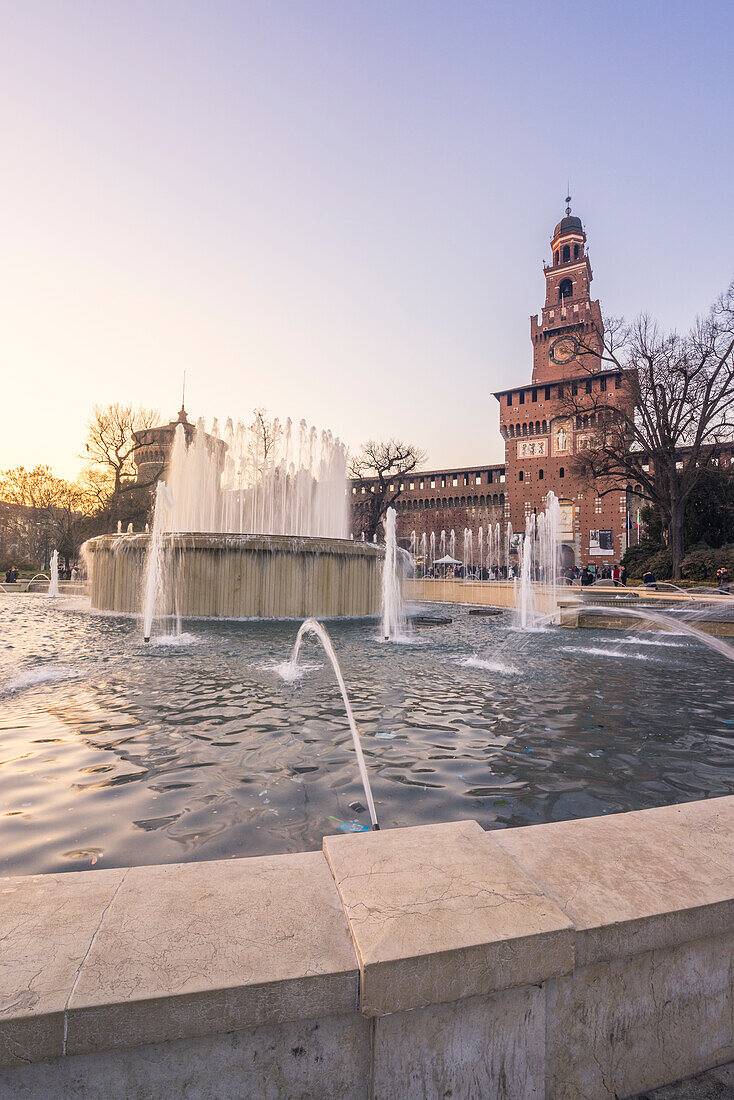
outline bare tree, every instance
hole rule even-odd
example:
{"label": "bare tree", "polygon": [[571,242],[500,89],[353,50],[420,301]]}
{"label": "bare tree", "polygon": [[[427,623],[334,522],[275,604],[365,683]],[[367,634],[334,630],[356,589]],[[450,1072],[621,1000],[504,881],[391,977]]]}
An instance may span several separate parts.
{"label": "bare tree", "polygon": [[162,469],[144,485],[137,484],[133,457],[135,449],[135,432],[158,425],[160,417],[156,410],[117,403],[105,407],[95,404],[89,424],[84,456],[87,464],[81,480],[86,492],[97,499],[99,516],[106,518],[106,525],[113,527],[119,521],[140,520],[146,516],[150,505],[150,488],[157,481]]}
{"label": "bare tree", "polygon": [[250,447],[253,463],[258,472],[262,474],[274,452],[283,432],[278,419],[270,420],[267,415],[267,410],[263,408],[257,408],[253,410],[254,420],[250,426],[251,440]]}
{"label": "bare tree", "polygon": [[391,439],[386,442],[367,441],[362,447],[360,454],[351,459],[349,475],[355,483],[364,506],[360,516],[361,526],[366,539],[372,540],[378,532],[381,520],[400,495],[402,479],[421,465],[426,460],[425,452],[412,445],[396,439]]}
{"label": "bare tree", "polygon": [[564,384],[564,407],[576,420],[576,428],[590,427],[585,448],[574,457],[577,471],[591,478],[600,496],[631,483],[643,497],[659,509],[666,541],[672,555],[673,577],[679,579],[684,551],[684,520],[686,503],[706,471],[719,461],[722,446],[734,439],[734,282],[703,318],[698,319],[689,334],[663,333],[647,315],[626,326],[621,319],[607,321],[605,331],[580,349],[597,354],[596,371],[619,371],[620,384],[602,377],[595,381],[590,367],[588,381]]}
{"label": "bare tree", "polygon": [[159,423],[160,415],[156,410],[115,403],[105,407],[95,405],[88,427],[85,457],[90,464],[108,470],[112,477],[112,492],[118,495],[126,481],[134,480],[135,474],[133,455],[135,447],[134,433],[143,429],[153,427]]}

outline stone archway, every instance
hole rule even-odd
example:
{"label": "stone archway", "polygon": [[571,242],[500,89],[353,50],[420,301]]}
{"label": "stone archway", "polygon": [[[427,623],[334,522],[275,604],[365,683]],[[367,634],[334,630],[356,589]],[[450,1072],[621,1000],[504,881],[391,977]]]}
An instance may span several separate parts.
{"label": "stone archway", "polygon": [[573,546],[563,543],[560,548],[560,566],[561,570],[566,570],[566,569],[575,567],[575,551]]}

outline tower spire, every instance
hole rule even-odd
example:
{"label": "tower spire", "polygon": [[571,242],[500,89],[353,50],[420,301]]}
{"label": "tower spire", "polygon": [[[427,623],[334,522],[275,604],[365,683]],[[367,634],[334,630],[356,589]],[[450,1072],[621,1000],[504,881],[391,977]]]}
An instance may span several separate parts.
{"label": "tower spire", "polygon": [[183,372],[182,395],[182,405],[178,417],[177,423],[187,424],[188,422],[185,406],[185,391],[186,371]]}
{"label": "tower spire", "polygon": [[565,213],[568,217],[571,213],[571,206],[570,181],[567,181],[567,195],[565,199],[566,205]]}

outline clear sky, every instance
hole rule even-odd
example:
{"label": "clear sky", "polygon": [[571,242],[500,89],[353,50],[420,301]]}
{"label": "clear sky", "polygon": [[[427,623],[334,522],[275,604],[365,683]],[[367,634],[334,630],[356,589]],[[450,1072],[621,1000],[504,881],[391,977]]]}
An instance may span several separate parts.
{"label": "clear sky", "polygon": [[542,266],[570,177],[573,207],[587,228],[596,294],[609,315],[651,311],[667,326],[686,328],[734,274],[733,6],[730,0],[503,4],[465,0],[120,0],[0,0],[0,378],[2,389],[0,467],[48,461],[63,476],[75,475],[91,405],[121,400],[158,407],[167,420],[177,412],[184,369],[190,415],[248,417],[254,405],[331,428],[350,445],[395,434],[426,448],[431,466],[479,464],[502,457],[493,390],[523,382],[530,373],[529,317],[543,302]]}

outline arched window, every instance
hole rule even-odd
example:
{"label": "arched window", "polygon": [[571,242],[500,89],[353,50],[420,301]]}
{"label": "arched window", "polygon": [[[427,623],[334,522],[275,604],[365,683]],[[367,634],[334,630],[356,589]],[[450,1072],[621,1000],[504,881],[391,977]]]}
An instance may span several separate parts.
{"label": "arched window", "polygon": [[562,252],[563,262],[569,262],[571,254],[570,253],[570,245],[564,245]]}
{"label": "arched window", "polygon": [[579,248],[578,244],[574,244],[574,259],[577,259],[579,255]]}
{"label": "arched window", "polygon": [[559,477],[563,479],[565,475],[565,471],[564,467],[560,467],[559,472]]}
{"label": "arched window", "polygon": [[563,279],[559,285],[559,300],[571,297],[573,292],[573,284],[571,279]]}
{"label": "arched window", "polygon": [[524,479],[524,473],[521,469],[521,471],[519,471],[518,479],[521,483]]}
{"label": "arched window", "polygon": [[554,263],[557,265],[559,262],[559,253],[557,249],[554,254]]}
{"label": "arched window", "polygon": [[544,477],[544,472],[541,468],[538,472],[538,479],[543,481]]}

